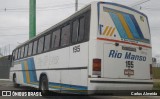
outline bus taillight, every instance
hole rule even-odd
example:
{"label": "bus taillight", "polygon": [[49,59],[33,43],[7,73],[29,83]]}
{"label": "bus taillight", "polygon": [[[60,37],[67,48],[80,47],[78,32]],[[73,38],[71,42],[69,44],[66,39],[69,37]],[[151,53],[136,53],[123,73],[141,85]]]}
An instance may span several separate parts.
{"label": "bus taillight", "polygon": [[152,64],[150,64],[150,72],[151,78],[152,80],[152,75],[153,73],[152,68]]}
{"label": "bus taillight", "polygon": [[93,75],[101,75],[101,59],[93,59]]}

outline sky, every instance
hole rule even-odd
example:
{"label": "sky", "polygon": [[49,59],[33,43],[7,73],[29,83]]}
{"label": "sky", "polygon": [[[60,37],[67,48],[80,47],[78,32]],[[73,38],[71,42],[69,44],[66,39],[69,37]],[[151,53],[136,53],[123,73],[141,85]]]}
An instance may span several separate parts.
{"label": "sky", "polygon": [[[29,29],[29,0],[0,0],[0,46],[1,50],[8,50],[4,47],[10,45],[10,51],[18,45],[22,43],[27,40],[28,40],[29,36],[28,37]],[[75,0],[37,0],[36,3],[37,8],[36,17],[36,25],[37,29],[36,30],[36,34],[38,34],[57,23],[66,18],[75,12],[75,8],[74,6]],[[152,51],[153,57],[160,57],[160,44],[159,46],[160,41],[160,37],[159,33],[160,29],[160,17],[159,19],[160,13],[160,0],[151,0],[138,6],[135,6],[134,8],[144,13],[148,16],[151,31]],[[114,2],[129,6],[132,6],[142,0],[99,0],[102,1]],[[79,9],[85,5],[93,1],[99,1],[97,0],[79,0]]]}

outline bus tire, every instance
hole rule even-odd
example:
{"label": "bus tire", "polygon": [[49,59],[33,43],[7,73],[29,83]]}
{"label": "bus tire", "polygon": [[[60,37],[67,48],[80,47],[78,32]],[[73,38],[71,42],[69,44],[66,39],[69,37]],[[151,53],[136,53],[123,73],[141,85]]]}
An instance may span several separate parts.
{"label": "bus tire", "polygon": [[19,84],[17,84],[16,79],[16,75],[14,73],[13,78],[13,85],[16,89],[17,88],[21,85]]}
{"label": "bus tire", "polygon": [[40,80],[40,84],[39,88],[43,96],[47,96],[49,91],[48,90],[48,80],[46,76],[42,76]]}

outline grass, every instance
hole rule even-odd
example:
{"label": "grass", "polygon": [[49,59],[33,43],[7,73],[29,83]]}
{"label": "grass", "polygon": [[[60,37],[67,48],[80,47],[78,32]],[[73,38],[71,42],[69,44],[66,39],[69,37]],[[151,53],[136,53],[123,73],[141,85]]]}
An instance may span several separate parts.
{"label": "grass", "polygon": [[154,90],[160,90],[160,79],[154,79],[153,82],[154,80],[153,89]]}
{"label": "grass", "polygon": [[154,80],[153,89],[154,90],[160,90],[160,67],[154,67],[152,68],[153,74],[153,80],[154,78],[153,82]]}
{"label": "grass", "polygon": [[152,68],[153,74],[153,79],[160,79],[160,67],[154,67]]}

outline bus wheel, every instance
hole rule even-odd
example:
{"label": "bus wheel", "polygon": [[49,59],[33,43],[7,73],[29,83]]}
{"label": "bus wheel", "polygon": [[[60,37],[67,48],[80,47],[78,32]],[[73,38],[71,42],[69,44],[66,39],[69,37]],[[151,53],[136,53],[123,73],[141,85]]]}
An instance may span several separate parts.
{"label": "bus wheel", "polygon": [[48,80],[46,76],[42,76],[41,80],[40,81],[40,89],[42,93],[43,97],[44,96],[48,95],[48,91],[49,93],[48,88]]}
{"label": "bus wheel", "polygon": [[17,84],[16,81],[16,75],[14,73],[13,78],[13,85],[16,89],[17,88],[21,85],[19,84]]}

